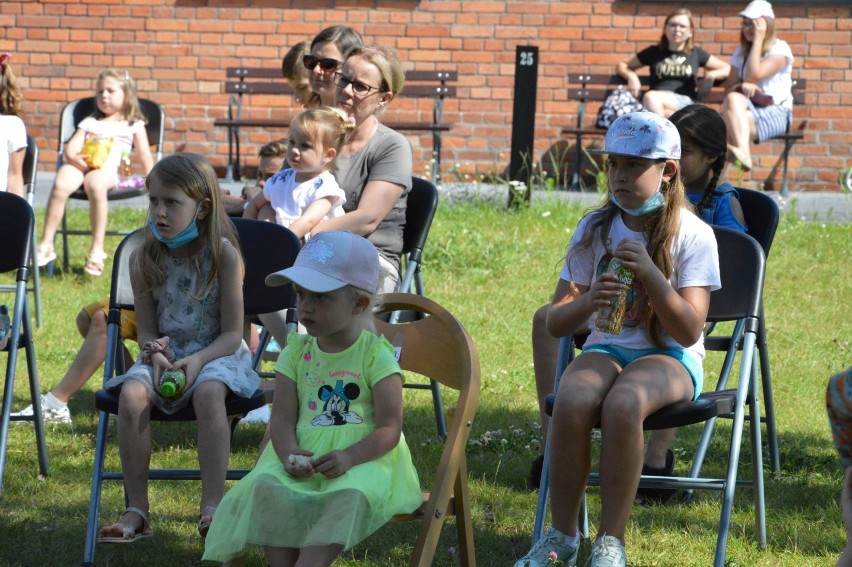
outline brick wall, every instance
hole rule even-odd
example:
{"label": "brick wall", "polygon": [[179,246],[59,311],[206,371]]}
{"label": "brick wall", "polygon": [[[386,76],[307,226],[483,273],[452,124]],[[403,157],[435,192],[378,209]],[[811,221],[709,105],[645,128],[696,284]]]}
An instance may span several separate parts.
{"label": "brick wall", "polygon": [[[446,119],[455,125],[444,141],[444,170],[455,164],[472,176],[504,169],[509,160],[515,46],[536,45],[540,50],[536,127],[536,153],[542,156],[559,138],[559,130],[576,120],[576,104],[566,99],[567,74],[576,71],[611,72],[618,60],[659,39],[664,16],[678,4],[627,0],[575,1],[482,1],[410,0],[383,1],[229,0],[48,0],[4,0],[0,5],[0,50],[13,52],[13,66],[25,87],[27,126],[42,148],[41,169],[50,169],[55,160],[58,115],[64,102],[93,93],[95,75],[106,66],[126,67],[137,81],[140,94],[163,103],[167,116],[167,152],[183,149],[204,153],[216,166],[225,164],[227,152],[226,131],[213,127],[213,120],[225,116],[224,70],[228,65],[277,66],[287,47],[334,23],[356,27],[366,38],[395,46],[408,68],[427,69],[451,66],[459,70],[459,96],[446,104]],[[837,173],[852,164],[852,9],[848,3],[810,1],[775,4],[779,36],[790,43],[796,57],[795,72],[809,81],[806,105],[796,108],[795,121],[809,120],[805,140],[794,147],[790,163],[793,190],[838,190]],[[696,17],[697,44],[727,60],[736,46],[743,2],[687,2]],[[772,142],[755,146],[756,169],[743,180],[745,185],[778,187],[778,174],[771,173],[784,144]],[[252,116],[272,116],[292,112],[289,100],[256,96],[247,103]],[[283,133],[248,129],[241,135],[249,165],[257,146]],[[429,136],[409,136],[415,151],[415,174],[423,174],[428,166]],[[400,99],[391,104],[398,111],[410,111],[412,102]]]}

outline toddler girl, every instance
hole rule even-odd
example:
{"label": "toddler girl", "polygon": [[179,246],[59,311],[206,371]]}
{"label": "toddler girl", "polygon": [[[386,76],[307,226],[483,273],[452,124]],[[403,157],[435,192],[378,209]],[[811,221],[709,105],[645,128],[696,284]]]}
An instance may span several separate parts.
{"label": "toddler girl", "polygon": [[25,125],[21,118],[23,97],[9,63],[10,52],[0,53],[0,191],[8,191],[24,198],[23,164],[27,147],[27,137]]}
{"label": "toddler girl", "polygon": [[303,112],[293,120],[289,131],[287,161],[290,167],[282,170],[266,182],[261,193],[252,198],[244,213],[244,217],[276,222],[288,228],[302,240],[322,220],[344,215],[342,207],[346,200],[345,194],[331,173],[335,159],[349,132],[353,130],[355,125],[343,111],[335,108],[321,107]]}
{"label": "toddler girl", "polygon": [[146,176],[153,166],[153,159],[145,126],[145,118],[141,111],[134,84],[127,71],[109,68],[100,73],[97,79],[96,94],[97,109],[94,114],[82,120],[64,148],[64,163],[59,169],[48,201],[42,237],[37,249],[37,263],[40,268],[56,259],[54,240],[57,229],[62,219],[68,197],[82,186],[89,200],[89,213],[92,230],[92,242],[84,269],[85,273],[94,276],[102,276],[106,254],[104,248],[108,214],[107,193],[116,186],[119,180],[118,170],[123,156],[129,155],[135,146]]}
{"label": "toddler girl", "polygon": [[[605,138],[610,201],[581,219],[570,245],[546,320],[548,333],[562,338],[588,328],[592,329],[581,354],[564,370],[551,418],[552,458],[550,462],[552,526],[516,567],[547,565],[552,553],[567,565],[576,565],[579,543],[578,516],[591,465],[591,430],[600,422],[602,440],[600,461],[601,523],[588,565],[592,567],[625,566],[624,536],[642,467],[644,443],[642,424],[646,417],[666,405],[698,397],[702,386],[703,330],[712,290],[720,286],[718,256],[712,229],[693,214],[685,198],[679,170],[680,139],[674,124],[654,113],[644,112],[623,115],[612,124]],[[598,311],[620,296],[627,296],[622,330],[617,334],[599,330],[590,322]],[[613,258],[633,274],[632,283],[624,284],[607,267]]]}
{"label": "toddler girl", "polygon": [[[230,430],[224,399],[229,392],[248,397],[259,387],[259,377],[252,369],[250,352],[243,340],[243,265],[234,228],[224,211],[215,172],[202,156],[178,153],[161,160],[145,179],[150,201],[144,243],[130,258],[140,357],[124,375],[116,376],[104,384],[106,389],[119,389],[118,436],[127,507],[119,522],[101,530],[99,542],[126,542],[150,536],[147,472],[151,454],[150,409],[152,405],[169,414],[191,403],[197,415],[199,461],[202,489],[198,530],[204,537],[223,493],[230,449]],[[163,398],[159,387],[164,370],[183,369],[187,383],[179,397]]]}
{"label": "toddler girl", "polygon": [[368,240],[348,232],[323,232],[306,242],[292,267],[268,276],[266,285],[281,285],[292,282],[297,292],[299,320],[309,335],[292,334],[276,365],[275,401],[270,422],[271,438],[253,471],[228,492],[212,524],[203,559],[227,561],[241,557],[249,544],[264,546],[270,566],[329,566],[341,552],[357,544],[388,521],[395,514],[411,512],[423,503],[419,483],[402,431],[402,379],[391,344],[374,333],[372,306],[379,279],[379,254]]}

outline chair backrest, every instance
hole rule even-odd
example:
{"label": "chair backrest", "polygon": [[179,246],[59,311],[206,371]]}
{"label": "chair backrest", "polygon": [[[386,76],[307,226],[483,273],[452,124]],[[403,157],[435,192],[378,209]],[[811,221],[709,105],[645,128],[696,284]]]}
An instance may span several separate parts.
{"label": "chair backrest", "polygon": [[[248,316],[277,311],[294,306],[295,298],[291,286],[269,287],[264,284],[267,274],[292,266],[300,246],[298,238],[288,229],[274,223],[241,218],[232,220],[236,228],[245,265],[245,274],[243,283],[244,311]],[[132,252],[144,242],[142,230],[140,228],[124,238],[115,252],[110,294],[112,307],[132,310],[134,306],[129,261]]]}
{"label": "chair backrest", "polygon": [[[72,137],[81,121],[94,113],[97,107],[95,97],[85,97],[67,103],[61,113],[58,145],[57,168],[62,164],[64,147],[68,140]],[[165,118],[163,107],[152,100],[140,97],[139,100],[141,109],[146,119],[146,129],[149,142],[155,149],[155,161],[159,161],[162,156],[164,140]]]}
{"label": "chair backrest", "polygon": [[412,177],[412,188],[407,197],[406,214],[406,221],[403,232],[403,254],[412,254],[416,256],[414,260],[419,261],[432,223],[438,207],[438,191],[434,184],[422,178]]}
{"label": "chair backrest", "polygon": [[39,150],[37,142],[32,136],[27,135],[27,145],[23,165],[23,177],[25,188],[25,192],[26,198],[31,205],[33,204],[39,156]]}
{"label": "chair backrest", "polygon": [[779,222],[780,214],[778,205],[772,197],[761,191],[737,188],[738,197],[748,229],[747,233],[759,243],[763,249],[764,255],[768,256]]}
{"label": "chair backrest", "polygon": [[18,269],[27,270],[31,252],[32,236],[35,222],[33,209],[27,201],[17,195],[5,191],[0,193],[0,244],[0,272],[7,272]]}
{"label": "chair backrest", "polygon": [[713,226],[719,252],[719,258],[722,288],[711,293],[707,321],[714,322],[750,319],[756,322],[760,313],[765,267],[765,256],[762,248],[756,240],[747,234],[723,227]]}

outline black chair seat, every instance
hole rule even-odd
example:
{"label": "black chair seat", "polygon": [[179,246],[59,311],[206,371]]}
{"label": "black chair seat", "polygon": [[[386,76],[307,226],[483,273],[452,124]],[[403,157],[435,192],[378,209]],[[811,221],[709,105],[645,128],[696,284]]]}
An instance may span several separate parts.
{"label": "black chair seat", "polygon": [[[229,393],[226,399],[226,409],[227,415],[243,415],[266,404],[263,391],[258,389],[248,398]],[[189,404],[184,408],[172,414],[165,413],[158,408],[152,406],[151,415],[151,421],[197,421],[193,405]],[[95,404],[98,410],[117,415],[119,398],[117,390],[101,390],[96,391],[95,398]]]}

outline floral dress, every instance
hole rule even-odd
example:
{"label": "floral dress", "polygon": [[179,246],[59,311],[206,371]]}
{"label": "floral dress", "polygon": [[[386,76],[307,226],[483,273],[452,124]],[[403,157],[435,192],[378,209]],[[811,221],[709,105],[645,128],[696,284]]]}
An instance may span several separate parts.
{"label": "floral dress", "polygon": [[[209,346],[220,335],[220,289],[217,280],[213,283],[206,298],[198,299],[205,285],[212,261],[206,247],[192,257],[180,258],[169,255],[164,256],[160,269],[168,276],[162,285],[151,292],[156,305],[159,336],[168,336],[176,360],[193,354]],[[114,377],[105,384],[106,389],[115,389],[128,380],[139,380],[148,386],[151,403],[166,413],[173,413],[186,406],[198,385],[209,380],[215,380],[225,383],[233,393],[243,397],[250,397],[260,385],[260,378],[252,368],[251,353],[243,340],[234,354],[214,359],[203,366],[193,384],[177,399],[164,398],[154,390],[153,366],[142,362],[142,355],[125,374]]]}

